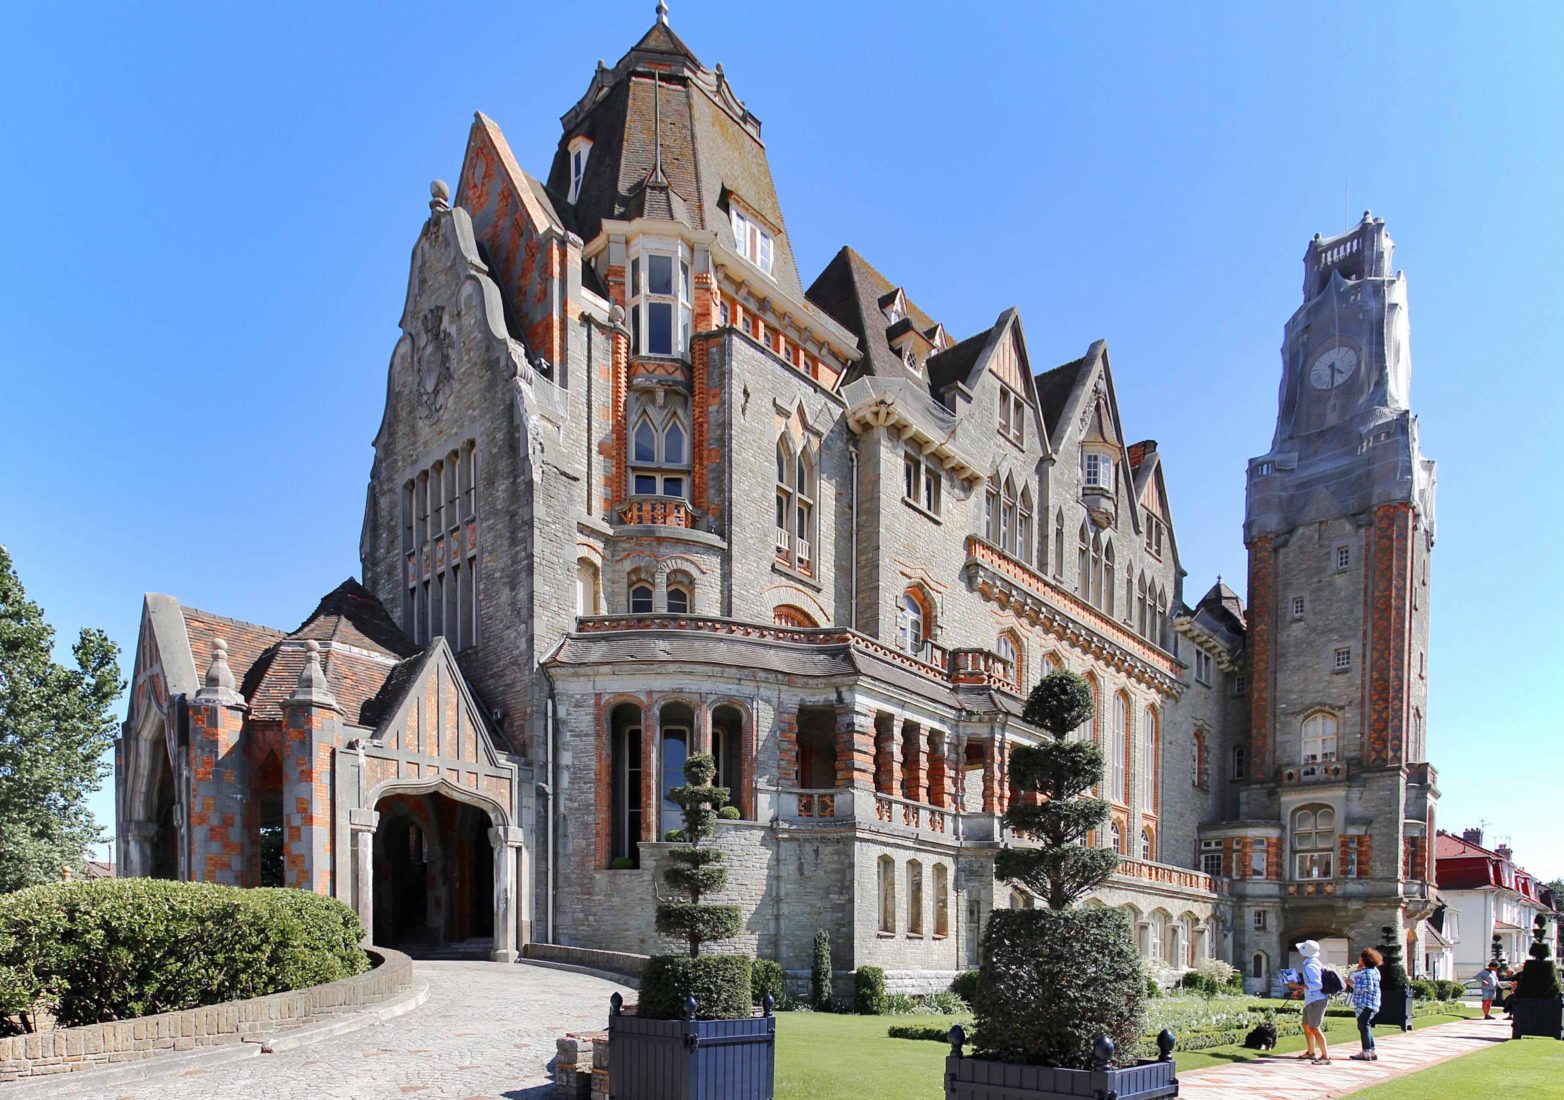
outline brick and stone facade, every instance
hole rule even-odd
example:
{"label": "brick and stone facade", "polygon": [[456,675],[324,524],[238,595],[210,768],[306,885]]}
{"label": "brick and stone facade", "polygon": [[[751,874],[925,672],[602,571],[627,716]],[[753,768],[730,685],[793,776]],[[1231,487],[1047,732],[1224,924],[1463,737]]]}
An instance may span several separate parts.
{"label": "brick and stone facade", "polygon": [[[933,988],[973,964],[987,912],[1037,901],[994,880],[993,855],[1005,845],[1010,753],[1040,735],[1020,720],[1025,691],[1053,667],[1090,677],[1098,715],[1083,731],[1108,750],[1112,823],[1090,842],[1120,849],[1121,871],[1092,903],[1126,907],[1147,956],[1176,971],[1208,954],[1245,959],[1253,943],[1237,926],[1268,905],[1278,935],[1302,900],[1284,886],[1288,793],[1270,776],[1296,750],[1295,717],[1341,681],[1316,659],[1320,640],[1282,632],[1274,604],[1352,529],[1350,573],[1318,580],[1321,639],[1362,624],[1363,717],[1342,715],[1341,744],[1358,735],[1386,784],[1367,818],[1342,810],[1358,860],[1396,861],[1404,845],[1377,802],[1432,782],[1422,759],[1407,773],[1408,717],[1424,697],[1398,661],[1426,639],[1426,553],[1432,512],[1413,496],[1383,496],[1311,518],[1311,535],[1250,516],[1251,578],[1262,620],[1223,584],[1186,603],[1168,470],[1155,441],[1127,433],[1105,342],[1052,369],[1038,369],[1018,310],[959,340],[850,247],[803,285],[755,118],[719,68],[707,69],[661,19],[622,59],[593,73],[542,180],[524,172],[495,121],[478,114],[454,189],[437,181],[412,261],[360,531],[363,583],[401,639],[387,667],[438,647],[493,769],[473,768],[457,746],[397,743],[383,712],[367,727],[331,682],[324,695],[298,677],[262,708],[251,690],[202,701],[201,736],[221,746],[230,726],[282,753],[290,880],[355,897],[344,852],[381,851],[394,807],[401,853],[414,826],[440,832],[439,854],[465,849],[469,824],[370,797],[409,788],[420,762],[521,849],[493,882],[513,882],[517,936],[600,951],[659,952],[652,920],[671,819],[661,800],[689,751],[713,752],[741,816],[719,828],[745,926],[738,943],[803,975],[816,930],[830,931],[837,966],[883,965],[897,989]],[[149,656],[127,726],[122,837],[163,836],[149,728],[196,687],[173,685]],[[212,782],[175,791],[172,813],[215,797],[200,855],[220,874],[235,820]],[[303,643],[275,632],[246,640],[245,668]],[[372,692],[424,695],[389,672]],[[182,609],[148,603],[149,630]],[[162,850],[133,838],[144,870]],[[322,652],[327,681],[349,663]],[[1384,429],[1408,438],[1405,415]]]}

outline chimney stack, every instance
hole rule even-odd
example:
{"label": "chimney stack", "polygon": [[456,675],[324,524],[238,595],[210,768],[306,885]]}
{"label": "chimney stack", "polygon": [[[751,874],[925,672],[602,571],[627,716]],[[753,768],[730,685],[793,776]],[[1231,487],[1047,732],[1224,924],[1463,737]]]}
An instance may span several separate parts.
{"label": "chimney stack", "polygon": [[1483,830],[1480,828],[1468,828],[1463,831],[1462,838],[1465,842],[1482,847],[1483,841]]}
{"label": "chimney stack", "polygon": [[1500,844],[1494,848],[1495,854],[1508,863],[1513,860],[1513,853],[1511,847],[1507,844]]}

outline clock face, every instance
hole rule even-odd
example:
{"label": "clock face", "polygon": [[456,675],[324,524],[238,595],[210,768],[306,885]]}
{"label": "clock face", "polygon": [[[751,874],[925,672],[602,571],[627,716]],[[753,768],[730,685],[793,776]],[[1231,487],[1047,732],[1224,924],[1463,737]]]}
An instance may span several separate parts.
{"label": "clock face", "polygon": [[1309,372],[1310,384],[1317,389],[1328,390],[1340,385],[1350,377],[1357,366],[1358,356],[1352,348],[1344,346],[1336,346],[1320,354],[1314,361]]}

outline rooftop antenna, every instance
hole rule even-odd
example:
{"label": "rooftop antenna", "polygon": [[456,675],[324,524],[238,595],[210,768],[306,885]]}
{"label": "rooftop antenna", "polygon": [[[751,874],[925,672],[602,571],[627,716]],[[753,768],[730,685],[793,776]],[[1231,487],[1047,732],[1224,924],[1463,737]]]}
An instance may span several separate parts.
{"label": "rooftop antenna", "polygon": [[668,25],[668,19],[669,9],[666,0],[659,0],[656,9],[657,22],[664,25]]}

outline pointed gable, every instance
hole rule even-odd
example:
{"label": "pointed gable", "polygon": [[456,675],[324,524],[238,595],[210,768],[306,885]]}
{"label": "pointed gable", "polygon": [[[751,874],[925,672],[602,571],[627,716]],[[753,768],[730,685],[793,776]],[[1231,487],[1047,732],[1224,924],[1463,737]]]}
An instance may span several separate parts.
{"label": "pointed gable", "polygon": [[380,743],[384,750],[413,757],[438,758],[448,766],[457,762],[475,768],[495,768],[505,762],[481,708],[468,687],[445,638],[437,638],[423,652],[400,663],[386,679],[381,690],[366,706],[363,714],[374,722],[373,740]]}

